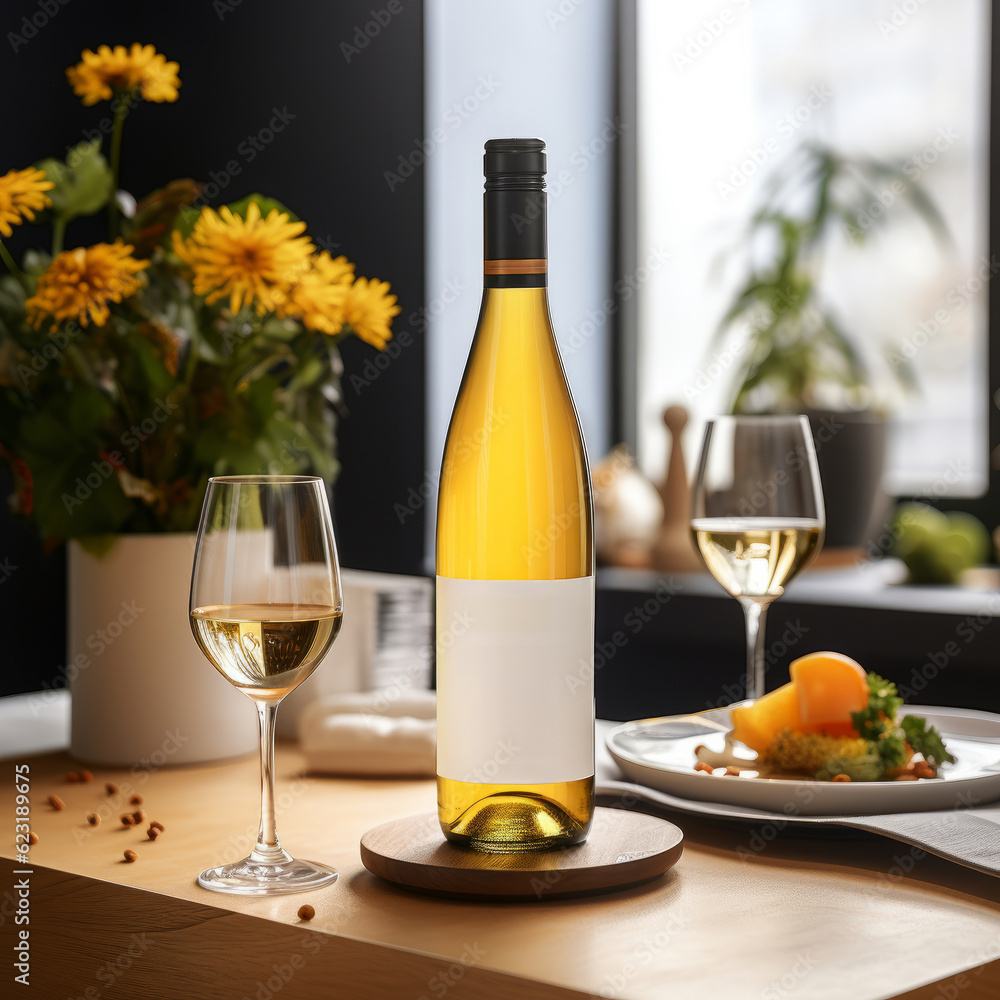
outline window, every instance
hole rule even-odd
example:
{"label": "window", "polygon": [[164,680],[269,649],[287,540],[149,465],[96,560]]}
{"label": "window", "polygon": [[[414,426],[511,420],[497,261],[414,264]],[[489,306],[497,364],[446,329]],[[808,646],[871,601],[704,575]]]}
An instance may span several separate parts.
{"label": "window", "polygon": [[[767,0],[674,4],[637,0],[639,250],[659,248],[669,254],[669,266],[653,271],[640,293],[638,324],[638,452],[646,473],[660,475],[665,449],[660,413],[666,404],[680,401],[692,412],[690,451],[706,418],[729,407],[742,365],[739,332],[716,344],[711,340],[746,266],[738,253],[719,261],[722,252],[736,247],[771,175],[807,143],[820,143],[841,153],[896,162],[924,187],[945,217],[954,245],[950,250],[887,188],[873,187],[867,209],[854,221],[866,239],[860,252],[847,225],[826,253],[821,289],[876,378],[875,404],[893,414],[885,487],[890,494],[978,496],[988,481],[987,285],[996,268],[989,257],[987,223],[989,7],[985,0],[958,0],[944,5],[846,0],[826,5]],[[911,363],[919,389],[907,394],[894,374],[902,358]]]}
{"label": "window", "polygon": [[[430,0],[425,4],[426,50],[427,332],[429,351],[427,452],[430,470],[422,487],[433,505],[445,436],[473,336],[482,292],[482,249],[483,144],[491,137],[538,136],[547,142],[550,278],[550,302],[557,338],[592,460],[609,450],[608,355],[614,317],[604,307],[611,295],[612,179],[621,136],[614,108],[614,4],[609,0],[569,4],[543,4],[533,0],[482,0],[476,3]],[[427,550],[433,563],[434,517],[428,519]]]}

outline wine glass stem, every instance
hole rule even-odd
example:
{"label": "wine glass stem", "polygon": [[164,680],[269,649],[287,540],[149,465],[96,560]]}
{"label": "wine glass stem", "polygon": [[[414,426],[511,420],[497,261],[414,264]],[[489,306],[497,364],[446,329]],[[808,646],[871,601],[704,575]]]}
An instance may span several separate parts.
{"label": "wine glass stem", "polygon": [[271,864],[292,860],[290,855],[282,849],[277,837],[274,798],[274,752],[275,720],[278,702],[257,701],[256,705],[258,712],[260,735],[261,793],[260,822],[256,846],[250,857],[255,861]]}
{"label": "wine glass stem", "polygon": [[766,618],[767,604],[754,600],[741,600],[745,614],[747,655],[746,698],[757,699],[765,694],[765,666],[764,649],[766,630]]}

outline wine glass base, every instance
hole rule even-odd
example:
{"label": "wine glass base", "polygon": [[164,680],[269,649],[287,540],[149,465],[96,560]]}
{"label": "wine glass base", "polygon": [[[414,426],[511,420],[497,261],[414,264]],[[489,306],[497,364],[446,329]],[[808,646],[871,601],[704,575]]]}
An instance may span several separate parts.
{"label": "wine glass base", "polygon": [[293,859],[275,864],[262,864],[248,858],[238,862],[205,870],[197,878],[198,884],[204,888],[215,891],[235,894],[270,895],[293,893],[316,889],[335,883],[339,877],[339,873],[331,867],[313,862]]}

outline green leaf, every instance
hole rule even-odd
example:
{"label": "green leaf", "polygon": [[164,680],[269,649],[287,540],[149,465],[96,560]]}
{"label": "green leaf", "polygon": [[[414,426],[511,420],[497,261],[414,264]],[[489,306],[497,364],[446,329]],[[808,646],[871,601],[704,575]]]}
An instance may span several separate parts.
{"label": "green leaf", "polygon": [[903,703],[895,684],[870,671],[867,676],[869,691],[868,705],[861,712],[851,712],[852,724],[861,737],[869,741],[887,769],[903,766],[906,762],[905,739],[902,729],[895,722],[896,713]]}
{"label": "green leaf", "polygon": [[[340,466],[332,451],[319,442],[316,437],[303,422],[296,422],[290,429],[292,437],[291,442],[300,449],[304,449],[309,461],[304,465],[304,469],[309,469],[329,482],[335,478]],[[287,426],[288,420],[277,421],[279,426],[283,429]]]}
{"label": "green leaf", "polygon": [[327,367],[317,357],[312,357],[299,365],[298,369],[287,384],[287,390],[289,394],[294,394],[310,387],[323,377]]}
{"label": "green leaf", "polygon": [[902,729],[893,727],[880,734],[875,741],[874,746],[886,769],[902,767],[906,764],[906,755],[905,740]]}
{"label": "green leaf", "polygon": [[104,207],[112,196],[113,179],[110,168],[100,151],[100,138],[87,142],[83,142],[72,148],[65,163],[51,158],[40,161],[37,166],[45,171],[47,178],[55,184],[54,188],[48,192],[54,214],[68,221],[78,216],[94,214]]}
{"label": "green leaf", "polygon": [[[302,221],[285,206],[275,199],[264,196],[258,193],[254,193],[227,205],[230,211],[241,218],[245,219],[248,208],[252,202],[257,204],[262,217],[266,217],[273,210],[286,214],[291,222]],[[201,213],[201,209],[186,206],[181,208],[177,214],[173,224],[174,231],[178,232],[182,239],[188,239]]]}
{"label": "green leaf", "polygon": [[257,193],[253,193],[238,201],[229,203],[227,207],[236,215],[245,220],[250,203],[256,203],[262,217],[266,217],[272,210],[276,210],[280,213],[286,214],[291,222],[302,221],[285,206],[276,200]]}
{"label": "green leaf", "polygon": [[167,392],[175,385],[175,379],[165,367],[159,352],[145,332],[129,324],[121,336],[128,346],[124,367],[128,376],[126,380],[129,384],[142,383],[150,396]]}
{"label": "green leaf", "polygon": [[[82,444],[92,438],[97,442],[101,425],[112,413],[111,403],[100,392],[89,387],[79,387],[70,395],[52,395],[45,402],[44,408],[22,420],[19,428],[23,451],[27,457],[27,451],[63,459],[74,444]],[[95,443],[95,455],[99,446]]]}
{"label": "green leaf", "polygon": [[173,223],[173,231],[177,232],[182,239],[187,239],[191,234],[197,221],[201,214],[201,209],[189,206],[185,206],[180,208],[175,217]]}
{"label": "green leaf", "polygon": [[877,781],[883,777],[885,769],[882,759],[875,752],[857,757],[850,757],[838,756],[827,760],[815,775],[820,780],[831,780],[835,775],[842,774],[848,775],[852,781]]}
{"label": "green leaf", "polygon": [[95,535],[83,536],[77,539],[82,549],[89,554],[96,558],[101,559],[111,551],[120,536],[117,534],[103,534]]}
{"label": "green leaf", "polygon": [[921,753],[927,761],[937,766],[946,763],[953,763],[957,760],[952,754],[948,752],[940,735],[934,727],[927,725],[926,719],[906,714],[901,721],[901,727],[905,734],[907,741],[915,752]]}
{"label": "green leaf", "polygon": [[61,456],[38,456],[22,453],[32,471],[35,483],[33,516],[45,537],[76,538],[117,532],[130,519],[134,505],[123,495],[111,466],[100,458],[97,448],[85,451],[78,445],[71,451],[65,447]]}
{"label": "green leaf", "polygon": [[899,695],[895,684],[870,671],[867,676],[869,691],[868,705],[860,712],[852,713],[852,721],[856,730],[865,737],[864,726],[877,721],[882,718],[893,724],[896,713],[903,703],[903,699]]}
{"label": "green leaf", "polygon": [[290,319],[281,319],[275,316],[269,316],[261,325],[260,331],[262,335],[277,340],[287,342],[292,340],[303,332],[302,324]]}

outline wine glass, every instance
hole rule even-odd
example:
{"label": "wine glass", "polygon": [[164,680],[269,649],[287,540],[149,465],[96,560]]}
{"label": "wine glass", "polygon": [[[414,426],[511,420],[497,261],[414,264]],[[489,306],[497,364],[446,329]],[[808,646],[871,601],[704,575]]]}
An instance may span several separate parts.
{"label": "wine glass", "polygon": [[711,575],[744,607],[747,649],[746,698],[757,699],[765,693],[764,648],[766,611],[771,602],[782,594],[786,585],[813,559],[822,546],[825,524],[824,503],[813,438],[806,416],[727,416],[708,421],[692,498],[691,528],[697,547]]}
{"label": "wine glass", "polygon": [[338,879],[338,871],[323,864],[295,859],[281,847],[276,831],[273,763],[275,715],[280,700],[311,674],[333,644],[341,625],[342,594],[335,542],[325,486],[318,476],[221,476],[209,479],[198,530],[190,597],[191,628],[202,652],[226,679],[254,701],[260,725],[261,805],[258,841],[247,859],[202,871],[197,882],[207,889],[240,894],[273,894],[303,891],[330,884]]}

